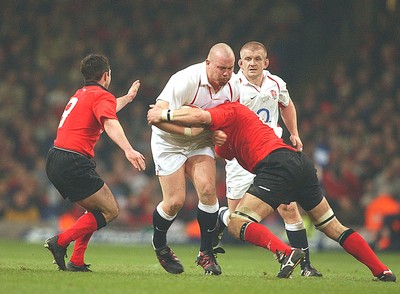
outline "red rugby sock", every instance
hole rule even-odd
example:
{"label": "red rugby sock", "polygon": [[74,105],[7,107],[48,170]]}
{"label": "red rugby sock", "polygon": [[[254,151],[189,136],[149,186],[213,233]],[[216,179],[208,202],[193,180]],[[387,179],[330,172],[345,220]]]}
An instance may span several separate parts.
{"label": "red rugby sock", "polygon": [[70,260],[74,265],[78,266],[82,266],[85,264],[84,259],[84,255],[91,237],[94,233],[90,233],[80,237],[75,240],[74,249]]}
{"label": "red rugby sock", "polygon": [[384,271],[388,270],[388,267],[383,264],[372,250],[366,241],[357,232],[353,232],[353,233],[349,235],[345,241],[343,242],[342,247],[350,254],[369,268],[374,276],[376,276],[380,274]]}
{"label": "red rugby sock", "polygon": [[59,237],[58,241],[58,245],[65,247],[69,245],[72,241],[76,240],[80,237],[87,234],[91,234],[95,231],[97,230],[98,226],[97,222],[94,216],[91,212],[87,212],[78,219],[75,224],[68,229],[64,232],[58,235]]}
{"label": "red rugby sock", "polygon": [[257,246],[265,248],[269,250],[275,254],[277,251],[284,252],[285,255],[290,254],[292,248],[282,241],[269,230],[261,224],[257,223],[250,223],[246,228],[244,238],[245,236],[245,240]]}

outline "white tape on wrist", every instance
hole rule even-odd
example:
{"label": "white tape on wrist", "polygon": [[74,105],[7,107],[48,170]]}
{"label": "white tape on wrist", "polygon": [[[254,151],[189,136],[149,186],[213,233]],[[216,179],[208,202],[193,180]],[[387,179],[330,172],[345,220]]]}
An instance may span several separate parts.
{"label": "white tape on wrist", "polygon": [[162,110],[161,118],[163,121],[167,121],[167,114],[169,110],[170,109],[166,109]]}
{"label": "white tape on wrist", "polygon": [[185,127],[184,130],[184,136],[191,137],[192,135],[192,129],[189,127]]}
{"label": "white tape on wrist", "polygon": [[173,110],[168,110],[167,115],[167,120],[169,121],[173,121],[174,115],[173,114]]}

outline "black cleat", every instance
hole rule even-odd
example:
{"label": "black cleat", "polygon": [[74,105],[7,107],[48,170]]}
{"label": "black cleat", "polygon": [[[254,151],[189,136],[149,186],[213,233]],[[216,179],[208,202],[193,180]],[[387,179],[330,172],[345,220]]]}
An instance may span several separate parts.
{"label": "black cleat", "polygon": [[155,250],[156,255],[159,262],[164,269],[168,272],[172,274],[179,274],[183,272],[184,271],[183,266],[180,261],[168,245],[165,246]]}
{"label": "black cleat", "polygon": [[373,279],[374,281],[391,282],[396,282],[396,277],[392,272],[391,270],[387,270],[389,271],[385,271],[381,274],[377,276]]}
{"label": "black cleat", "polygon": [[204,251],[200,251],[196,260],[196,264],[202,266],[205,272],[204,274],[207,275],[219,275],[222,273],[221,268],[218,264],[215,256],[212,252]]}
{"label": "black cleat", "polygon": [[93,272],[89,269],[90,265],[91,264],[85,264],[81,266],[78,266],[73,263],[70,260],[67,264],[66,269],[67,271],[76,272]]}
{"label": "black cleat", "polygon": [[323,275],[316,269],[310,265],[307,265],[302,268],[300,275],[306,277],[322,277]]}
{"label": "black cleat", "polygon": [[218,216],[216,225],[215,230],[213,236],[212,242],[212,246],[215,247],[219,244],[222,238],[226,226],[223,222],[222,217],[224,213],[228,210],[228,209],[229,208],[224,206],[219,208]]}
{"label": "black cleat", "polygon": [[277,275],[278,278],[289,278],[297,265],[304,260],[305,256],[305,253],[300,249],[292,249],[291,253],[287,256],[283,256],[283,254],[278,254],[278,260],[281,264],[281,266],[280,270]]}
{"label": "black cleat", "polygon": [[66,267],[64,258],[68,256],[66,254],[68,246],[64,248],[57,244],[58,238],[60,237],[56,236],[52,236],[54,237],[48,238],[45,242],[44,247],[48,249],[52,254],[54,258],[55,263],[58,265],[59,270],[66,270]]}

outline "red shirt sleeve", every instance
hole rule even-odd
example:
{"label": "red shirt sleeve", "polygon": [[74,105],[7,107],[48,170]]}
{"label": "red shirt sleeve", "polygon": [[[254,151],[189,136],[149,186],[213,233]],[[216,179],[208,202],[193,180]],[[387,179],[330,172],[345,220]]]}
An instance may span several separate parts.
{"label": "red shirt sleeve", "polygon": [[224,104],[217,106],[219,107],[210,108],[205,111],[208,111],[211,115],[211,122],[208,129],[213,130],[224,129],[228,128],[228,129],[232,126],[234,117],[235,117],[233,113],[234,109],[233,108],[228,106],[229,102]]}
{"label": "red shirt sleeve", "polygon": [[111,93],[103,91],[102,95],[97,95],[95,101],[93,101],[93,111],[95,116],[98,121],[102,126],[103,128],[103,119],[106,118],[113,119],[117,119],[118,121],[118,118],[116,114],[116,108],[117,104],[116,99]]}

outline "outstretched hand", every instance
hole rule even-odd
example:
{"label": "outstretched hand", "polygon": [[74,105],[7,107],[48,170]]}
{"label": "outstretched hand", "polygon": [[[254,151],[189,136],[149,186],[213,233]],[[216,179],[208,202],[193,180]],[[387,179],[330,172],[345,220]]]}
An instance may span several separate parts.
{"label": "outstretched hand", "polygon": [[133,82],[131,86],[126,95],[127,96],[131,99],[130,100],[129,102],[133,101],[136,96],[140,86],[140,82],[141,81],[137,80]]}

